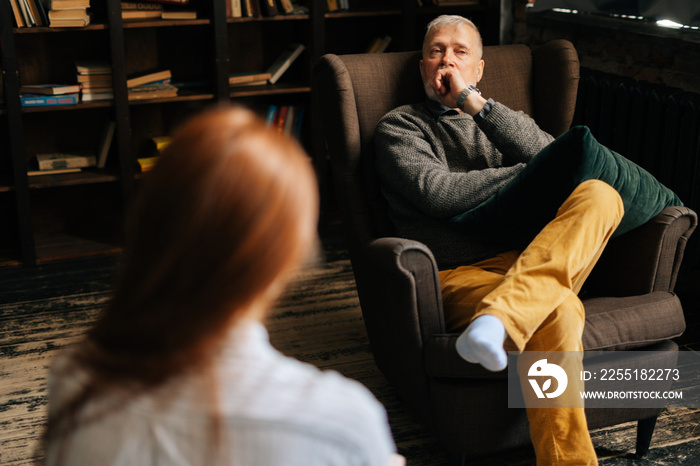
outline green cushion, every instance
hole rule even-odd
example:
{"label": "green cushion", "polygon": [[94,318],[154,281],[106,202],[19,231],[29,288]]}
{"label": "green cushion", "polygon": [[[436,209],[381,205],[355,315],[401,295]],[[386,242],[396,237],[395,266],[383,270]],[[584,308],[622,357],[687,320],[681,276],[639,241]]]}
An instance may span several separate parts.
{"label": "green cushion", "polygon": [[617,153],[598,143],[587,127],[577,126],[562,135],[536,155],[514,179],[477,207],[450,219],[450,223],[462,230],[487,236],[513,247],[524,248],[546,224],[554,218],[559,208],[578,185],[586,180],[597,179],[606,182],[618,191],[624,204],[625,214],[613,236],[618,236],[645,223],[666,207],[683,204],[679,198],[644,169]]}

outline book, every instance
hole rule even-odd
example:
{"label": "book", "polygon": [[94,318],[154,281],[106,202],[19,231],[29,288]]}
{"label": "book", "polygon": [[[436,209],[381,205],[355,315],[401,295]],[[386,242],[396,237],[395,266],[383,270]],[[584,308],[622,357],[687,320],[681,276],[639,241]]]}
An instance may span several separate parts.
{"label": "book", "polygon": [[46,15],[43,11],[43,7],[40,0],[26,0],[28,6],[31,12],[37,26],[47,26],[48,22],[46,19]]}
{"label": "book", "polygon": [[278,109],[277,105],[271,103],[268,107],[265,120],[268,127],[272,127],[273,126]]}
{"label": "book", "polygon": [[161,153],[172,141],[172,137],[168,136],[155,136],[150,138],[151,148],[152,146],[153,151]]}
{"label": "book", "polygon": [[271,77],[271,73],[267,72],[260,72],[255,72],[237,73],[229,75],[229,85],[238,85],[254,83],[258,84],[262,84],[267,82]]}
{"label": "book", "polygon": [[28,27],[37,26],[36,21],[32,13],[27,0],[18,0],[19,5],[24,19],[25,25]]}
{"label": "book", "polygon": [[294,117],[293,128],[293,135],[298,139],[300,139],[304,116],[306,108],[306,104],[301,104],[296,108]]}
{"label": "book", "polygon": [[114,94],[112,88],[110,88],[102,91],[86,92],[83,90],[81,98],[82,102],[88,102],[106,100],[110,100],[114,98]]}
{"label": "book", "polygon": [[242,4],[241,0],[226,0],[229,2],[230,8],[231,11],[230,16],[235,18],[244,16],[243,15],[242,8]]}
{"label": "book", "polygon": [[197,19],[197,12],[193,10],[164,10],[161,14],[161,18],[165,20],[186,20]]}
{"label": "book", "polygon": [[305,48],[304,44],[292,43],[283,51],[266,71],[271,74],[269,81],[270,84],[275,84],[283,74],[299,56]]}
{"label": "book", "polygon": [[51,153],[37,154],[36,159],[39,170],[47,170],[66,169],[83,168],[96,166],[96,158],[94,153]]}
{"label": "book", "polygon": [[122,20],[135,20],[156,19],[160,19],[163,12],[156,10],[122,10],[121,14]]}
{"label": "book", "polygon": [[180,5],[186,5],[190,3],[190,0],[146,0],[149,2],[159,3],[163,4]]}
{"label": "book", "polygon": [[280,10],[284,12],[285,14],[289,14],[293,12],[294,8],[291,2],[291,0],[278,0],[279,5],[278,10]]}
{"label": "book", "polygon": [[291,136],[293,132],[293,127],[296,110],[296,106],[289,106],[284,124],[282,129],[283,133]]}
{"label": "book", "polygon": [[80,60],[75,62],[76,70],[77,73],[83,75],[107,74],[111,74],[112,70],[111,64],[107,61],[97,60]]}
{"label": "book", "polygon": [[169,79],[172,77],[171,71],[168,69],[164,70],[160,70],[141,73],[134,75],[128,79],[126,83],[129,88],[141,85]]}
{"label": "book", "polygon": [[78,173],[83,170],[80,168],[65,168],[67,169],[44,170],[31,170],[27,172],[28,177],[29,176],[52,175],[59,174],[74,173]]}
{"label": "book", "polygon": [[162,11],[164,7],[160,4],[147,2],[131,1],[122,1],[121,6],[122,10],[155,10]]}
{"label": "book", "polygon": [[77,81],[82,84],[87,83],[94,83],[99,82],[108,83],[112,84],[112,77],[111,73],[109,74],[78,74],[76,77]]}
{"label": "book", "polygon": [[103,81],[89,81],[80,83],[80,88],[85,92],[103,92],[106,90],[110,90],[113,88],[112,84],[112,80],[105,80]]}
{"label": "book", "polygon": [[386,36],[382,38],[376,38],[367,50],[366,53],[381,53],[385,51],[392,40],[392,36]]}
{"label": "book", "polygon": [[128,100],[134,100],[154,99],[172,97],[177,96],[178,88],[168,83],[159,83],[155,84],[149,84],[132,87],[128,89]]}
{"label": "book", "polygon": [[260,9],[263,16],[266,16],[270,17],[278,15],[279,12],[276,5],[275,0],[259,0]]}
{"label": "book", "polygon": [[156,156],[152,157],[138,158],[137,160],[138,164],[142,173],[152,170],[158,161],[160,156]]}
{"label": "book", "polygon": [[67,9],[65,10],[49,10],[48,17],[50,21],[56,20],[73,19],[85,19],[88,15],[86,9]]}
{"label": "book", "polygon": [[20,92],[23,93],[50,95],[56,95],[76,93],[80,91],[80,84],[37,84],[35,85],[25,85],[20,87]]}
{"label": "book", "polygon": [[244,9],[243,14],[246,17],[256,17],[260,16],[258,0],[243,0],[243,5]]}
{"label": "book", "polygon": [[273,123],[273,127],[276,128],[279,133],[283,133],[289,109],[289,106],[281,106],[275,115],[275,119]]}
{"label": "book", "polygon": [[15,19],[16,25],[18,28],[23,27],[27,27],[23,17],[21,8],[19,4],[19,0],[10,0],[10,2],[13,12]]}
{"label": "book", "polygon": [[74,94],[68,94],[56,96],[52,96],[32,94],[28,94],[20,95],[21,106],[24,107],[52,106],[63,105],[74,105],[78,103],[80,94],[76,93]]}
{"label": "book", "polygon": [[105,127],[101,136],[100,141],[98,148],[97,155],[97,168],[104,168],[106,164],[106,160],[112,143],[116,127],[116,121],[110,120]]}
{"label": "book", "polygon": [[72,9],[85,9],[90,7],[90,0],[47,0],[47,6],[49,10]]}
{"label": "book", "polygon": [[327,11],[331,12],[336,11],[339,9],[338,2],[337,0],[326,0],[327,10]]}
{"label": "book", "polygon": [[90,24],[91,18],[89,14],[82,19],[68,19],[54,20],[50,20],[50,27],[82,27],[86,26]]}

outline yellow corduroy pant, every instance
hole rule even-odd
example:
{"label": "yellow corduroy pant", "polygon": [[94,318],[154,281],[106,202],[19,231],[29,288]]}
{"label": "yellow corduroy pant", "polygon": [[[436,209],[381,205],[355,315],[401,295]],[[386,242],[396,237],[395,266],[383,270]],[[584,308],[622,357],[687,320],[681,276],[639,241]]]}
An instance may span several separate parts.
{"label": "yellow corduroy pant", "polygon": [[[556,216],[534,239],[523,252],[510,251],[478,263],[440,272],[446,324],[449,331],[461,333],[475,317],[489,314],[500,319],[508,334],[505,346],[507,350],[532,351],[582,352],[582,336],[585,320],[584,306],[577,295],[624,214],[623,203],[617,191],[603,181],[589,180],[578,186],[560,208]],[[547,400],[547,407],[527,408],[532,442],[540,465],[584,465],[598,464],[590,437],[583,408],[556,407],[557,400]],[[576,394],[583,389],[583,382],[570,376],[568,392]],[[527,382],[523,372],[530,366],[519,362],[518,367],[523,391]],[[571,363],[578,369],[582,368],[581,357]]]}

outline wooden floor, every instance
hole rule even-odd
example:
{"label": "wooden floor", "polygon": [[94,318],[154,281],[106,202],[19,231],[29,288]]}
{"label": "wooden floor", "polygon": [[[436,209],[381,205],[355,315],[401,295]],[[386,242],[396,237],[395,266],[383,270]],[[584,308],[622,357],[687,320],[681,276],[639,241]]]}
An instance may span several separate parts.
{"label": "wooden floor", "polygon": [[[36,267],[0,269],[0,465],[34,464],[42,460],[40,437],[44,427],[46,406],[46,371],[56,352],[75,341],[92,322],[100,308],[107,302],[118,257],[112,256],[41,265]],[[350,265],[341,241],[326,241],[324,263],[301,272],[270,317],[268,325],[272,344],[284,353],[326,369],[336,370],[365,384],[387,408],[393,433],[400,452],[407,457],[409,465],[441,465],[446,463],[446,457],[439,445],[403,405],[374,364],[362,321]],[[601,465],[700,465],[700,410],[676,409],[664,413],[659,420],[652,443],[652,448],[645,459],[636,459],[633,454],[636,424],[631,423],[593,431],[592,436]],[[700,350],[700,278],[689,274],[678,288],[688,316],[688,331],[677,342],[686,350]],[[487,465],[534,465],[534,458],[530,447],[518,451],[504,452],[496,457],[480,459],[472,464]]]}

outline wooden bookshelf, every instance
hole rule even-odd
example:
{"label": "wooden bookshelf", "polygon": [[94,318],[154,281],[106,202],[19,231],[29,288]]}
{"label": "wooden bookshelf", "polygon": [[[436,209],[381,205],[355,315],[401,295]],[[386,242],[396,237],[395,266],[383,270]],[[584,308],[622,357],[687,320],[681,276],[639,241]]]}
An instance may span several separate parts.
{"label": "wooden bookshelf", "polygon": [[[322,124],[314,110],[311,71],[314,62],[324,53],[362,53],[374,37],[392,36],[388,51],[414,50],[427,20],[441,13],[461,13],[483,23],[482,31],[498,27],[499,1],[484,0],[477,6],[442,8],[418,8],[416,0],[350,0],[350,10],[328,12],[326,0],[302,0],[294,2],[307,8],[308,13],[267,17],[226,18],[226,0],[197,0],[198,18],[193,20],[156,20],[122,21],[120,0],[92,0],[93,23],[83,28],[15,27],[10,2],[0,0],[0,48],[3,94],[0,103],[0,137],[9,142],[0,147],[0,251],[0,266],[34,263],[121,251],[122,222],[141,176],[135,159],[144,155],[143,142],[152,137],[166,135],[188,117],[216,103],[234,101],[263,113],[268,105],[306,105],[306,110],[301,140],[316,164],[323,198],[327,188]],[[74,61],[78,59],[102,59],[111,63],[114,99],[64,106],[23,108],[19,102],[20,85],[52,82],[75,83]],[[105,124],[111,119],[117,125],[105,169],[87,169],[74,174],[27,176],[36,153],[96,149]],[[173,83],[189,83],[191,87],[180,90],[176,97],[130,101],[125,83],[128,75],[154,68],[172,69]],[[305,51],[275,85],[229,87],[229,74],[266,69],[287,45],[294,42],[305,44]]]}

